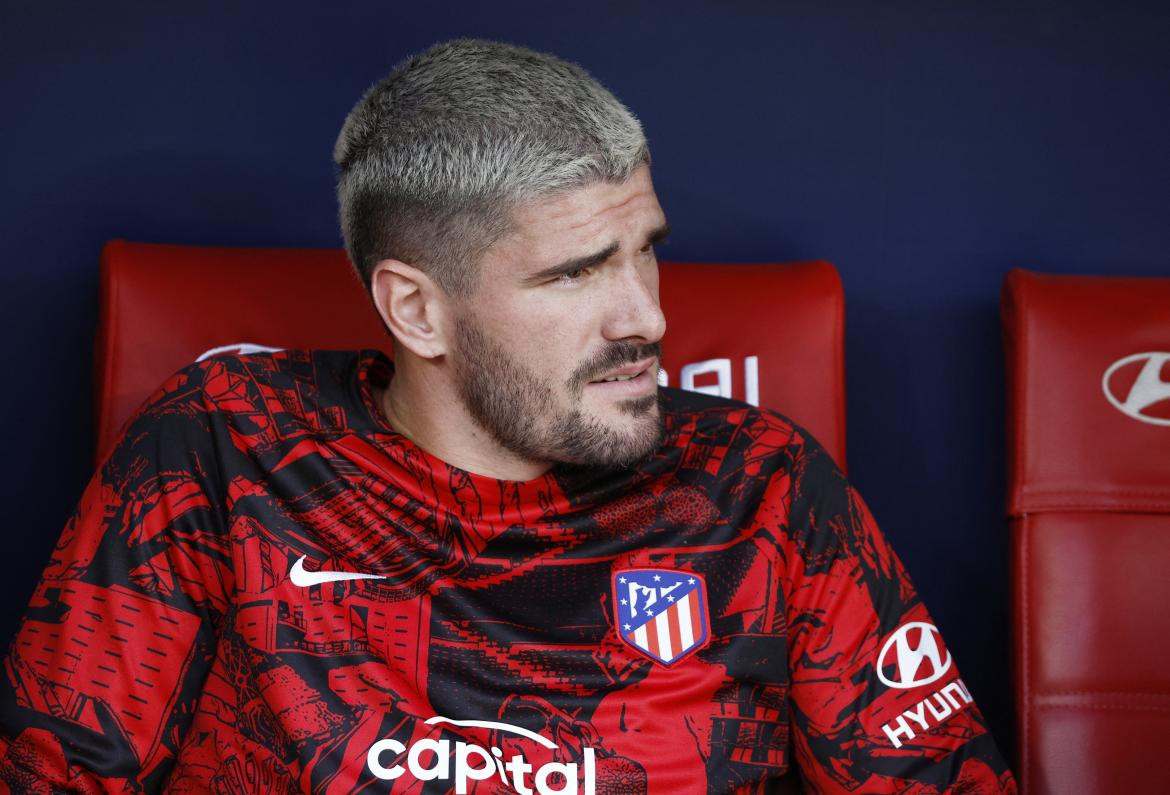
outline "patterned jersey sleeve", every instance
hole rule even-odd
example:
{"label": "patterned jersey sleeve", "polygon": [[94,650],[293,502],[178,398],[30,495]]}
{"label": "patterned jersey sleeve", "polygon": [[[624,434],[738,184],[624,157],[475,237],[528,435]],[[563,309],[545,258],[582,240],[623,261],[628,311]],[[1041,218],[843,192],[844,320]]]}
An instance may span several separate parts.
{"label": "patterned jersey sleeve", "polygon": [[813,439],[796,437],[804,449],[797,457],[789,492],[789,556],[786,564],[794,750],[807,788],[816,793],[1015,793],[1015,784],[941,636],[916,593],[902,565],[881,534],[863,500],[847,482],[830,457]]}
{"label": "patterned jersey sleeve", "polygon": [[208,436],[209,415],[203,407],[193,368],[176,375],[145,405],[89,484],[56,547],[9,650],[0,679],[0,792],[155,792],[162,787],[206,676],[231,585],[220,496]]}

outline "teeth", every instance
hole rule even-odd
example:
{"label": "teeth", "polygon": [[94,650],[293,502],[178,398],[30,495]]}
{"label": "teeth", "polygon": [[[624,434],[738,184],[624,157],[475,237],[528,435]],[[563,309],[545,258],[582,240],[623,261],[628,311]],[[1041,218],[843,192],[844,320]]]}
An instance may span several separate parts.
{"label": "teeth", "polygon": [[629,376],[618,376],[602,379],[606,382],[622,381],[626,381],[631,379],[636,376],[631,375]]}

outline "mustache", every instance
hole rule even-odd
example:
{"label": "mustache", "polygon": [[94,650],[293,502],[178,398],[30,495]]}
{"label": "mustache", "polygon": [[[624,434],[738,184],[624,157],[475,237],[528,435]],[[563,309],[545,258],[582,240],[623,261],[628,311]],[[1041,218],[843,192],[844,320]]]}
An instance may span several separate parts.
{"label": "mustache", "polygon": [[652,356],[661,359],[661,343],[637,343],[621,341],[612,343],[575,369],[570,378],[570,384],[575,387],[584,385],[603,376],[612,370],[621,366],[643,360]]}

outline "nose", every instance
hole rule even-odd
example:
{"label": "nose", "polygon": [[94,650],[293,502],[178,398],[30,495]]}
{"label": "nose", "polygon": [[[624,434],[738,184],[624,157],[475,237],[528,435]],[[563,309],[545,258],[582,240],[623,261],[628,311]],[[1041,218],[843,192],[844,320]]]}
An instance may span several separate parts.
{"label": "nose", "polygon": [[619,268],[609,298],[603,334],[608,339],[616,341],[630,339],[651,343],[658,342],[665,332],[666,322],[659,301],[659,275],[657,262],[641,264],[630,262]]}

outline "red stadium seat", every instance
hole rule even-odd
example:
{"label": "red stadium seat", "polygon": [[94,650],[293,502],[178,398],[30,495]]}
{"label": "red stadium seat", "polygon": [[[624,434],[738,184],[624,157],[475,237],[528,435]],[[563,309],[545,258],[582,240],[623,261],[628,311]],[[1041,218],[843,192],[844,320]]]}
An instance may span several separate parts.
{"label": "red stadium seat", "polygon": [[[274,348],[381,348],[390,354],[390,340],[342,250],[213,248],[111,241],[102,255],[100,315],[95,354],[96,453],[100,461],[133,411],[167,376],[210,350],[251,345]],[[839,278],[830,263],[813,262],[782,265],[662,264],[661,299],[668,322],[662,363],[669,384],[732,397],[780,410],[808,428],[844,467],[843,297]]]}
{"label": "red stadium seat", "polygon": [[1170,754],[1170,562],[1170,280],[1048,276],[1015,269],[1006,278],[1002,299],[1008,373],[1008,507],[1013,555],[1013,638],[1020,754],[1017,772],[1023,791],[1029,795],[1166,792],[1162,768]]}

